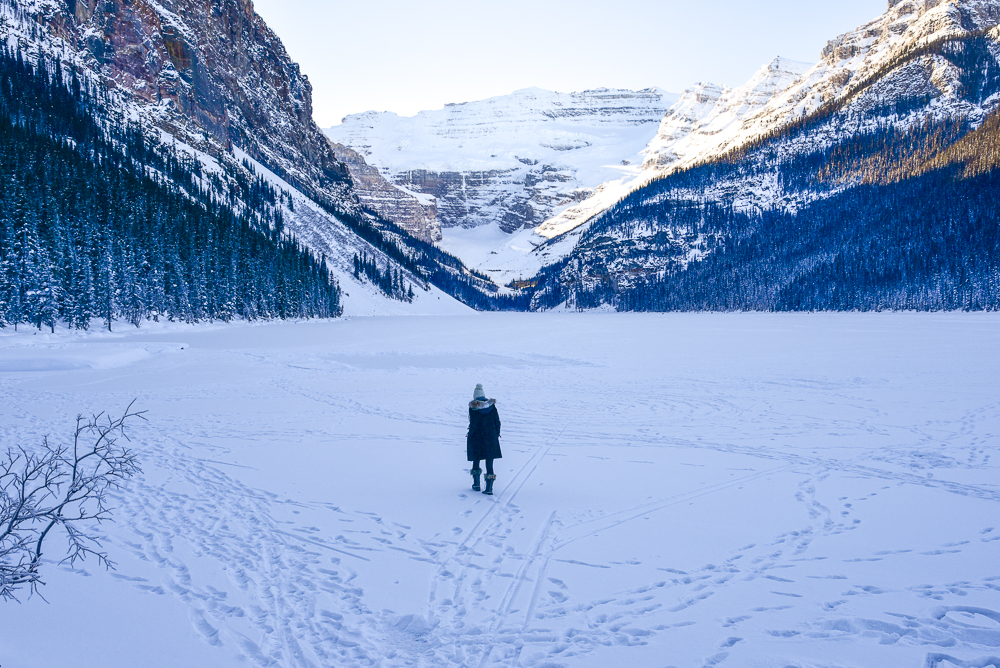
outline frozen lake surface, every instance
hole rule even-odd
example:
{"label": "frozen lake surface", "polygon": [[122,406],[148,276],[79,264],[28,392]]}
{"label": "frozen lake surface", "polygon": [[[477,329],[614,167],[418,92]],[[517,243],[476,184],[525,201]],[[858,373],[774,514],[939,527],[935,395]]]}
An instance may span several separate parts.
{"label": "frozen lake surface", "polygon": [[[156,325],[109,334],[0,332],[0,427],[5,445],[67,439],[77,412],[122,411],[134,397],[149,419],[131,431],[145,471],[116,496],[116,523],[99,529],[118,569],[110,573],[87,561],[74,570],[49,563],[42,599],[0,604],[0,666],[15,668],[176,668],[380,666],[851,668],[1000,667],[1000,316],[993,314],[651,315],[617,314],[484,314],[449,317],[361,318],[324,322],[200,326]],[[463,451],[468,402],[478,381],[497,402],[504,429],[494,498],[473,492]]]}

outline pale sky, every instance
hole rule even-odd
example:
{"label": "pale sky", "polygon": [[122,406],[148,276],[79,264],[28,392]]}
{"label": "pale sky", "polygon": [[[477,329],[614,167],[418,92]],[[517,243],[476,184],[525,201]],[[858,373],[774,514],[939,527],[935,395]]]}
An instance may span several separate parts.
{"label": "pale sky", "polygon": [[390,111],[409,116],[426,109],[440,109],[445,103],[479,100],[532,86],[566,93],[601,87],[638,89],[656,86],[677,93],[703,80],[737,87],[775,56],[815,63],[828,40],[874,19],[886,10],[887,0],[617,0],[254,0],[255,8],[277,34],[314,85],[314,117],[321,128],[337,124],[345,115],[369,110]]}

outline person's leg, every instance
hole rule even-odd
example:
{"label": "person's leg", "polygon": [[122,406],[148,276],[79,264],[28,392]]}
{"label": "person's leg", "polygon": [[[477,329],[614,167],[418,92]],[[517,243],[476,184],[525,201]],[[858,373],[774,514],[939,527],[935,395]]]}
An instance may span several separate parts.
{"label": "person's leg", "polygon": [[489,495],[493,495],[493,485],[496,477],[494,473],[493,464],[494,460],[491,458],[486,458],[486,465],[487,472],[486,479],[486,488],[482,493]]}
{"label": "person's leg", "polygon": [[480,491],[480,476],[482,472],[480,468],[480,463],[478,459],[473,462],[473,467],[471,471],[473,478],[473,484],[472,489],[475,491]]}

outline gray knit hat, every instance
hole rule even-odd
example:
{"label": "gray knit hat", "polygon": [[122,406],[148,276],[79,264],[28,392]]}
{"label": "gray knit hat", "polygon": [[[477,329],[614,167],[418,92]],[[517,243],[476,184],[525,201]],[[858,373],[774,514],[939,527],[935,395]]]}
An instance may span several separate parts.
{"label": "gray knit hat", "polygon": [[473,398],[474,400],[479,399],[485,399],[486,397],[482,384],[477,384],[475,389]]}

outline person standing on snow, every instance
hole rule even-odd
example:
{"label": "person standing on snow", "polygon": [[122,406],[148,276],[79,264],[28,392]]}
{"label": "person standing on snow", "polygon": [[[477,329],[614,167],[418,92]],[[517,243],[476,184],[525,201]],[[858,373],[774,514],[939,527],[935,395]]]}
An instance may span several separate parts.
{"label": "person standing on snow", "polygon": [[474,464],[471,473],[474,481],[472,489],[480,492],[480,460],[486,460],[486,488],[483,493],[489,495],[493,495],[493,485],[496,478],[493,467],[494,459],[503,458],[499,443],[501,424],[494,399],[487,399],[482,384],[477,384],[474,393],[474,398],[469,405],[469,427],[467,437],[467,459]]}

